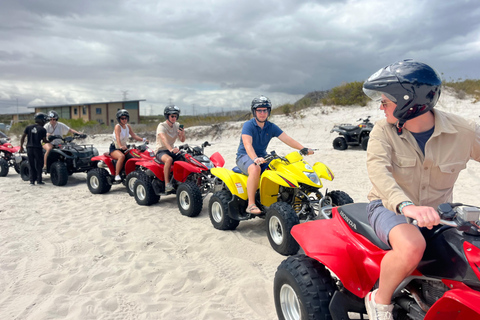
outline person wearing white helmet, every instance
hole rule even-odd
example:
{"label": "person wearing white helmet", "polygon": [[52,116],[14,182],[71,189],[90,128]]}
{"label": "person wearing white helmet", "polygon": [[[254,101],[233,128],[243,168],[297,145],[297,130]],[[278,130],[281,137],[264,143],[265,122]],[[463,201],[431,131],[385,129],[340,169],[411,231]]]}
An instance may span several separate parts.
{"label": "person wearing white helmet", "polygon": [[[439,216],[435,209],[440,204],[452,201],[453,186],[461,170],[465,169],[470,158],[480,162],[480,128],[472,121],[468,121],[458,116],[434,109],[441,93],[442,83],[439,73],[427,64],[411,60],[402,60],[389,65],[381,69],[368,78],[363,85],[363,90],[367,96],[380,103],[380,108],[385,114],[385,119],[377,121],[370,135],[367,151],[367,171],[373,186],[367,197],[371,201],[367,207],[368,218],[378,237],[391,248],[383,258],[381,265],[378,289],[368,293],[365,299],[366,308],[370,319],[393,319],[391,298],[398,285],[414,271],[421,260],[426,247],[426,241],[433,233],[440,220]],[[418,226],[408,223],[406,217],[418,221]]]}
{"label": "person wearing white helmet", "polygon": [[246,212],[250,214],[258,215],[262,212],[255,204],[255,194],[258,187],[261,173],[265,170],[268,165],[264,158],[267,154],[266,150],[269,143],[272,138],[276,137],[290,147],[300,150],[304,149],[307,150],[309,155],[314,153],[312,149],[305,148],[298,142],[289,136],[276,125],[268,120],[271,112],[272,105],[270,99],[264,96],[260,96],[253,99],[251,105],[251,110],[253,118],[243,124],[239,147],[237,151],[236,163],[238,167],[243,173],[248,175],[247,184],[248,204]]}

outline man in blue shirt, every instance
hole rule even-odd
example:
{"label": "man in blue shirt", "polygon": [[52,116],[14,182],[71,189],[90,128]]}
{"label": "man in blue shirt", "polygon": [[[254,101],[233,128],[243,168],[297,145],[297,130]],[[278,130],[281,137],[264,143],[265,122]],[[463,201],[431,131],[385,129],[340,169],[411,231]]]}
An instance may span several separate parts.
{"label": "man in blue shirt", "polygon": [[[243,173],[248,175],[247,183],[248,205],[246,212],[252,214],[260,214],[261,210],[255,205],[255,194],[259,184],[260,176],[263,168],[267,166],[264,158],[267,154],[266,150],[269,143],[272,138],[276,137],[289,146],[296,149],[300,150],[305,148],[301,144],[289,136],[273,123],[267,120],[271,112],[271,102],[266,96],[261,96],[254,99],[251,104],[251,110],[254,117],[243,125],[240,143],[237,152],[236,164]],[[313,154],[313,150],[308,149],[308,154]]]}

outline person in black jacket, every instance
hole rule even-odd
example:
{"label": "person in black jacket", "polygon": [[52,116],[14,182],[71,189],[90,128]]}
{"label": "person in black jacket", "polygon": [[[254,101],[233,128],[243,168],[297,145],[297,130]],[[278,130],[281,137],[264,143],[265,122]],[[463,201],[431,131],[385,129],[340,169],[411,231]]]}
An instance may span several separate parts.
{"label": "person in black jacket", "polygon": [[45,184],[42,181],[42,170],[44,163],[43,150],[42,146],[42,142],[47,143],[46,136],[46,130],[44,126],[47,120],[47,115],[43,113],[37,113],[34,118],[35,120],[35,124],[26,127],[20,141],[20,152],[24,152],[23,144],[26,137],[28,136],[27,141],[27,154],[30,167],[29,177],[31,186],[35,186],[35,181],[37,181],[37,184]]}

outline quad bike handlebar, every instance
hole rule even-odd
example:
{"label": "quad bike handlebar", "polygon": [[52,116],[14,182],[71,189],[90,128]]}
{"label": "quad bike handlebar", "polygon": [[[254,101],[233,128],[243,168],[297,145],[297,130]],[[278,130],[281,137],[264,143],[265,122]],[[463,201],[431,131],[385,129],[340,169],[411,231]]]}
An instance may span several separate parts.
{"label": "quad bike handlebar", "polygon": [[[441,217],[440,224],[456,228],[460,231],[462,231],[470,235],[480,236],[480,208],[476,206],[466,205],[459,203],[445,203],[438,206],[437,211]],[[408,222],[414,225],[418,224],[416,220],[410,218],[406,218]]]}

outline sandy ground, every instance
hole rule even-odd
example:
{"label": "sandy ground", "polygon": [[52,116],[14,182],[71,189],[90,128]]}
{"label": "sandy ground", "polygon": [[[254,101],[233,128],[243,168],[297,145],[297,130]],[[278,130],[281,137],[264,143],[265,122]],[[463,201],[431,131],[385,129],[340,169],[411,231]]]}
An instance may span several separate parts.
{"label": "sandy ground", "polygon": [[[140,207],[126,192],[123,186],[116,184],[108,194],[94,195],[88,191],[85,173],[73,174],[64,188],[51,185],[49,176],[45,176],[46,185],[31,187],[11,169],[8,175],[0,180],[0,319],[236,319],[276,319],[273,295],[273,280],[277,265],[286,258],[271,249],[266,235],[264,220],[258,219],[242,222],[235,231],[219,231],[213,228],[208,217],[208,196],[200,216],[192,219],[179,214],[174,196],[162,197],[159,203],[149,207]],[[292,117],[276,116],[271,119],[288,134],[309,147],[320,150],[305,159],[311,164],[319,161],[326,164],[335,174],[334,182],[324,181],[324,188],[346,191],[356,202],[365,202],[370,185],[365,169],[366,153],[359,146],[338,152],[332,148],[332,141],[338,134],[329,132],[335,123],[355,123],[358,118],[370,115],[373,122],[384,117],[376,105],[366,107],[319,107]],[[207,128],[187,128],[187,143],[195,145],[207,140],[214,144],[206,150],[207,156],[218,150],[226,158],[226,168],[232,168],[243,122],[220,124],[210,135],[200,137]],[[455,201],[477,204],[480,169],[479,163],[470,162],[459,178],[455,194]],[[445,93],[438,108],[460,114],[477,121],[480,112],[472,100],[458,100]],[[108,139],[101,136],[87,138],[102,152],[107,151]],[[270,145],[269,149],[283,155],[292,150],[276,139]]]}

